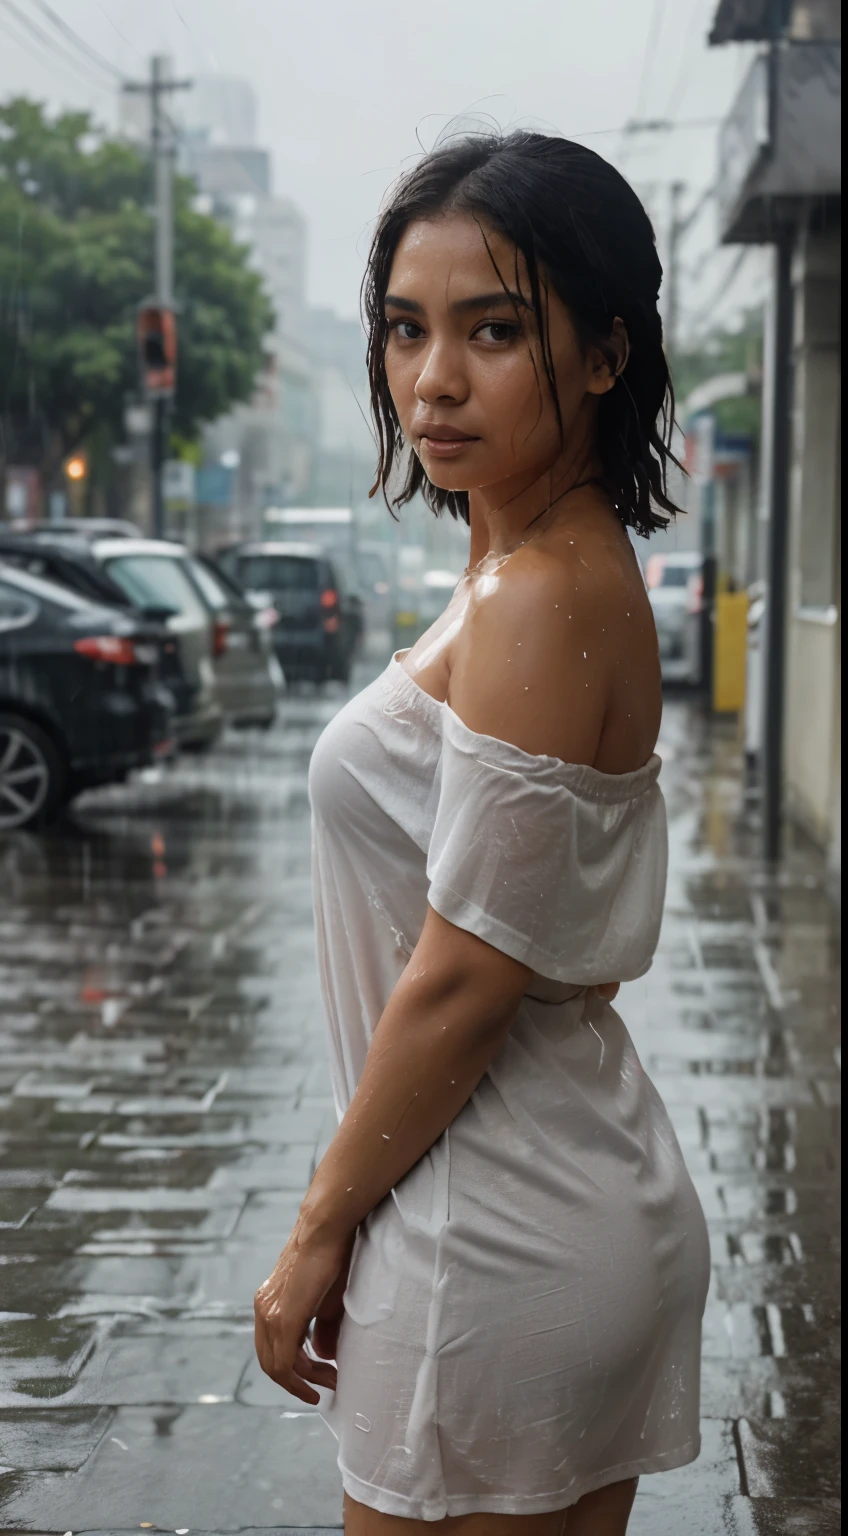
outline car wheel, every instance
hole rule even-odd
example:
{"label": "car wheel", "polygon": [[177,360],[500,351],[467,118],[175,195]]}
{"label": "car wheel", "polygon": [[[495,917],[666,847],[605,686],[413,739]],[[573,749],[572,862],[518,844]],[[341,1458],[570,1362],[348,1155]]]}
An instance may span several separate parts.
{"label": "car wheel", "polygon": [[61,756],[50,737],[37,725],[24,717],[9,713],[0,713],[0,831],[11,831],[45,824],[62,804],[66,775]]}

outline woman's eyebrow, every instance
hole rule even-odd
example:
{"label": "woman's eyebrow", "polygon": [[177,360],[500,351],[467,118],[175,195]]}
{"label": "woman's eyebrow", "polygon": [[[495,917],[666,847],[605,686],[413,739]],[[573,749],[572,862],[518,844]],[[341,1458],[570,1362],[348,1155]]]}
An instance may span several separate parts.
{"label": "woman's eyebrow", "polygon": [[[531,309],[532,307],[522,295],[502,289],[492,293],[477,295],[451,302],[450,308],[457,313],[462,313],[479,310],[505,307]],[[417,301],[398,295],[386,294],[384,301],[386,306],[418,314],[424,314],[424,306]]]}
{"label": "woman's eyebrow", "polygon": [[384,304],[391,307],[404,310],[415,313],[424,314],[424,306],[414,300],[399,296],[386,294]]}
{"label": "woman's eyebrow", "polygon": [[456,312],[466,312],[481,309],[501,308],[508,307],[513,309],[522,308],[530,310],[531,306],[521,294],[508,290],[500,289],[495,292],[474,296],[464,299],[454,301],[450,307]]}

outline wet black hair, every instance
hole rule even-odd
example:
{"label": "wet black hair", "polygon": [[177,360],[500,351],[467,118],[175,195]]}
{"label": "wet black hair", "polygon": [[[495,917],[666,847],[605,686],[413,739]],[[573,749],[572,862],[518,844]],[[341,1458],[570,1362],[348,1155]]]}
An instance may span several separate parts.
{"label": "wet black hair", "polygon": [[651,222],[637,195],[619,172],[595,152],[567,139],[522,130],[503,134],[476,133],[455,138],[425,155],[394,187],[377,223],[362,288],[363,315],[368,339],[368,369],[379,459],[373,495],[381,488],[389,506],[400,507],[420,492],[436,515],[446,509],[468,523],[468,494],[434,487],[415,454],[409,454],[404,480],[389,500],[389,481],[394,468],[403,464],[406,447],[386,378],[385,351],[389,332],[384,305],[394,254],[408,224],[447,212],[465,212],[512,242],[526,265],[532,308],[539,320],[540,346],[547,384],[559,413],[544,300],[548,284],[568,307],[582,346],[597,345],[615,369],[617,361],[610,339],[615,316],[624,321],[630,345],[628,360],[613,388],[598,400],[598,442],[605,486],[624,524],[643,536],[665,527],[679,509],[667,494],[667,463],[678,463],[671,451],[674,399],[657,302],[662,274]]}

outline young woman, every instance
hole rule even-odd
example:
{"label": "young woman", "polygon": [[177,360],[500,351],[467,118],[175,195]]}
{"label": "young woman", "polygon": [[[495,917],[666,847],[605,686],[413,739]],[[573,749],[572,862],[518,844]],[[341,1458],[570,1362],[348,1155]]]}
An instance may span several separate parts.
{"label": "young woman", "polygon": [[699,1344],[709,1265],[704,1220],[665,1110],[610,1002],[615,982],[640,977],[649,967],[659,931],[666,872],[666,824],[654,751],[661,715],[660,675],[653,619],[628,533],[664,527],[671,393],[656,302],[661,274],[650,224],[633,191],[610,165],[575,143],[524,132],[457,141],[425,158],[396,188],[379,222],[364,287],[381,482],[399,506],[416,493],[470,524],[469,564],[441,621],[335,717],[318,743],[311,766],[317,935],[340,1127],[313,1179],[293,1234],[255,1301],[258,1359],[275,1382],[322,1411],[338,1438],[349,1536],[441,1530],[475,1536],[622,1536],[640,1474],[680,1466],[698,1455]]}

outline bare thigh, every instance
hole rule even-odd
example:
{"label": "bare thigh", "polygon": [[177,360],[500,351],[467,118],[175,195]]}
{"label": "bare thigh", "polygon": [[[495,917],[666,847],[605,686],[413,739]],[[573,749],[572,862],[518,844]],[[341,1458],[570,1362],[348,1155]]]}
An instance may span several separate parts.
{"label": "bare thigh", "polygon": [[512,1516],[483,1513],[446,1518],[435,1522],[385,1515],[363,1506],[346,1495],[344,1503],[345,1536],[626,1536],[626,1529],[637,1486],[637,1479],[611,1485],[586,1496],[569,1509],[544,1515]]}

